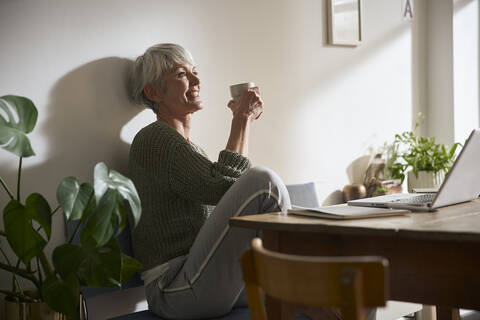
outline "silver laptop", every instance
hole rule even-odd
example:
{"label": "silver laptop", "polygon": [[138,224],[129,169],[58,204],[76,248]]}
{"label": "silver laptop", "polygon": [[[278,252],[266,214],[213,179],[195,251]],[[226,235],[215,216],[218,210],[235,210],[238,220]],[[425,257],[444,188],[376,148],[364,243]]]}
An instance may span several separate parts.
{"label": "silver laptop", "polygon": [[416,211],[433,211],[437,208],[441,207],[469,201],[476,199],[480,193],[480,129],[473,130],[452,167],[437,193],[411,193],[395,194],[349,201],[347,205],[356,206],[380,207],[410,209]]}

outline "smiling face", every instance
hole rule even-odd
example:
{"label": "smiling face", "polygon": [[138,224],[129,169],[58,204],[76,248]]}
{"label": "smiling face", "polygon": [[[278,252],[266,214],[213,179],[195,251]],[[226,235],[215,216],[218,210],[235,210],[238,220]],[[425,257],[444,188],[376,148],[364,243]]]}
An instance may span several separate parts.
{"label": "smiling face", "polygon": [[177,64],[164,74],[161,88],[157,88],[155,97],[152,98],[158,105],[157,113],[167,114],[171,117],[176,118],[182,118],[203,108],[202,102],[200,99],[200,81],[198,77],[198,73],[195,66],[186,63],[184,64]]}

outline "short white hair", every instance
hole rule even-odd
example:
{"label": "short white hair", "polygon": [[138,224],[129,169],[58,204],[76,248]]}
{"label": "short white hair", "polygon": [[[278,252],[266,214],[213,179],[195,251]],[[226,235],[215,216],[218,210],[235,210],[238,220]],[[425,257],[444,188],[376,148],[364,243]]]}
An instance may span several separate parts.
{"label": "short white hair", "polygon": [[176,44],[165,43],[155,45],[147,49],[145,53],[137,58],[133,65],[130,76],[129,90],[130,97],[134,103],[150,108],[155,111],[156,107],[155,103],[152,101],[145,95],[144,90],[145,85],[151,83],[155,84],[161,88],[163,84],[162,79],[163,74],[168,70],[174,67],[175,64],[182,64],[186,63],[194,65],[193,57],[186,49],[181,46]]}

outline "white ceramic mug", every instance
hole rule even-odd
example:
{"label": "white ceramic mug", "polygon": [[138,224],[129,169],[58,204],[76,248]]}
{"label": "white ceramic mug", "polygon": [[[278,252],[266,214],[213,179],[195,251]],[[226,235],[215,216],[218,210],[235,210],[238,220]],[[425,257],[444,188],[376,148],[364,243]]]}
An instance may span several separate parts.
{"label": "white ceramic mug", "polygon": [[232,85],[230,87],[230,91],[232,99],[236,102],[238,102],[242,93],[246,90],[256,87],[256,84],[253,82],[246,82],[248,83],[243,83]]}

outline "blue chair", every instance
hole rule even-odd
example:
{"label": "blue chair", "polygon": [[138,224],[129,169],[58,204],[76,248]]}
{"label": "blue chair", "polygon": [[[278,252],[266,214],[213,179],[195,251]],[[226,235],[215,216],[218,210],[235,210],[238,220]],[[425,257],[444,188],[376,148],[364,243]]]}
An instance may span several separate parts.
{"label": "blue chair", "polygon": [[[319,203],[314,182],[291,185],[287,186],[291,198],[292,204],[309,207],[319,206]],[[84,298],[84,306],[88,320],[89,301],[95,300],[96,297],[100,297],[107,294],[122,295],[119,288],[115,287],[110,287],[106,288],[82,288],[82,294]],[[111,320],[161,320],[163,319],[148,310],[131,313],[108,319]],[[229,314],[219,318],[214,318],[217,320],[250,320],[250,313],[247,307],[241,308],[234,308]],[[133,256],[130,233],[127,226],[117,239],[123,252],[128,255]],[[142,288],[144,284],[139,275],[137,274],[121,286],[126,293],[134,290],[138,293]],[[67,224],[66,229],[68,235],[72,234],[76,225],[75,221]],[[298,315],[296,319],[309,319],[302,315]],[[79,241],[78,238],[73,241]]]}

